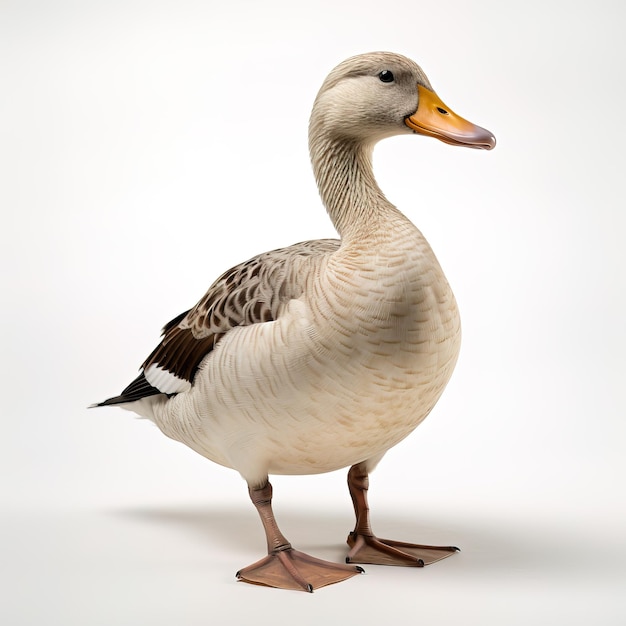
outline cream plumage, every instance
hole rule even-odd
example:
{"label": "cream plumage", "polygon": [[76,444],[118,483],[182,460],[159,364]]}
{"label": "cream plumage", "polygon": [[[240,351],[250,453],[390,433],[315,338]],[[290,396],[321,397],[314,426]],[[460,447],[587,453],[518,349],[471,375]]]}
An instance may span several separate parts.
{"label": "cream plumage", "polygon": [[118,404],[154,421],[166,435],[184,443],[211,460],[239,471],[249,485],[250,495],[262,518],[268,541],[268,557],[238,573],[243,580],[279,587],[307,589],[342,580],[362,570],[353,566],[327,563],[294,550],[279,530],[272,513],[269,474],[305,474],[325,472],[351,466],[349,484],[357,518],[355,530],[350,534],[348,562],[389,563],[418,566],[444,557],[456,550],[378,540],[371,530],[366,500],[367,476],[388,449],[406,437],[429,414],[451,376],[460,346],[460,322],[454,296],[431,248],[418,229],[386,199],[372,175],[371,156],[375,143],[384,137],[414,132],[439,138],[447,143],[489,149],[496,145],[492,134],[458,117],[438,99],[421,69],[407,58],[391,53],[370,53],[349,59],[330,72],[314,103],[309,132],[311,159],[322,200],[342,240],[309,241],[256,256],[224,273],[195,307],[166,325],[162,341],[144,363],[140,376],[119,395],[100,404]]}

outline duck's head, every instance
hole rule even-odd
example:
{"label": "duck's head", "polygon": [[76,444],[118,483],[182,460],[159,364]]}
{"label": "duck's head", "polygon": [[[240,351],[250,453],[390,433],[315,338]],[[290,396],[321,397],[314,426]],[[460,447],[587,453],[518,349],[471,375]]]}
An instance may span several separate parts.
{"label": "duck's head", "polygon": [[452,111],[435,93],[422,69],[410,59],[394,53],[376,52],[353,57],[341,63],[330,73],[318,93],[311,118],[311,136],[323,134],[345,141],[372,144],[385,137],[406,133],[415,133],[436,138],[448,144],[490,150],[495,146],[495,138],[491,132],[469,122]]}

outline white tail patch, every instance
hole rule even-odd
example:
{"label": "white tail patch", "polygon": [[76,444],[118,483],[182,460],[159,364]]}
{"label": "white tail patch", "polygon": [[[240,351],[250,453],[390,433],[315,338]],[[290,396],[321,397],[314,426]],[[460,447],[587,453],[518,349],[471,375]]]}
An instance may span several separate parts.
{"label": "white tail patch", "polygon": [[191,384],[187,381],[162,368],[157,364],[152,364],[144,372],[144,376],[149,383],[163,393],[168,394],[179,393],[187,391],[191,388]]}

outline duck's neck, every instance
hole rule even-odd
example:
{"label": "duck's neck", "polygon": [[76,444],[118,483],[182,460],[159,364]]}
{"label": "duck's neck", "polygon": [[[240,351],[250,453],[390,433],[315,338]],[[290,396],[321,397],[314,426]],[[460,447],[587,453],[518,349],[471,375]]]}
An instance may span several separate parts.
{"label": "duck's neck", "polygon": [[372,162],[373,144],[353,143],[345,141],[334,141],[322,135],[312,137],[310,143],[311,158],[316,179],[322,200],[335,227],[344,243],[378,237],[388,231],[393,222],[407,220],[388,200],[378,186],[373,175]]}

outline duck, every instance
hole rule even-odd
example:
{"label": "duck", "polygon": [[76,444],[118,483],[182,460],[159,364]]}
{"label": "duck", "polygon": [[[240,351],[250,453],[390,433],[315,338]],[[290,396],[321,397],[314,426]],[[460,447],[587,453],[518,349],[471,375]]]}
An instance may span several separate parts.
{"label": "duck", "polygon": [[[374,52],[351,57],[330,71],[315,99],[309,123],[310,158],[320,197],[340,238],[306,241],[255,256],[221,274],[195,306],[179,315],[164,326],[161,341],[143,363],[138,376],[121,393],[93,406],[119,406],[154,422],[163,433],[210,460],[238,472],[247,483],[250,500],[258,512],[267,539],[267,555],[237,572],[239,581],[283,589],[309,591],[348,579],[364,571],[359,563],[422,567],[458,552],[455,546],[431,546],[378,538],[372,530],[368,501],[369,476],[389,449],[407,437],[430,414],[452,375],[461,345],[460,316],[453,292],[433,251],[420,230],[386,198],[373,176],[373,147],[382,139],[399,135],[429,136],[451,145],[491,151],[495,146],[495,135],[455,114],[438,96],[420,66],[400,53]],[[331,563],[295,549],[282,533],[272,509],[271,475],[309,475],[335,471],[348,467],[348,487],[357,521],[349,536],[345,563]]]}

